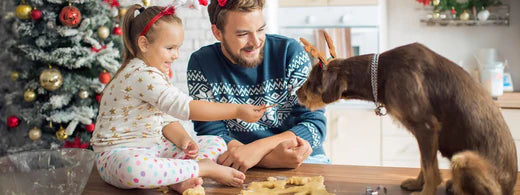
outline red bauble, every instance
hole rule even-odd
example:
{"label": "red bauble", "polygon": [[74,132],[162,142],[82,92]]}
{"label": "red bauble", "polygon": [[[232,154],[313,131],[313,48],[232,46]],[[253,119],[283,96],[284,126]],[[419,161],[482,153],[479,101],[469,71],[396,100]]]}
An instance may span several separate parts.
{"label": "red bauble", "polygon": [[119,25],[116,25],[113,30],[113,34],[121,36],[122,34],[122,28],[119,27]]}
{"label": "red bauble", "polygon": [[91,124],[85,125],[85,129],[88,130],[86,131],[92,133],[93,132],[95,128],[95,124],[93,123]]}
{"label": "red bauble", "polygon": [[10,128],[14,128],[18,126],[20,121],[19,118],[15,117],[17,116],[12,115],[8,117],[7,122],[7,123]]}
{"label": "red bauble", "polygon": [[64,148],[80,148],[85,149],[89,146],[89,142],[85,142],[81,143],[81,138],[80,140],[79,136],[76,136],[74,140],[75,141],[69,142],[70,141],[65,141]]}
{"label": "red bauble", "polygon": [[30,15],[33,20],[37,20],[41,19],[42,15],[42,14],[41,10],[35,9],[33,9],[30,14]]}
{"label": "red bauble", "polygon": [[100,103],[102,96],[100,94],[96,94],[95,98],[98,103]]}
{"label": "red bauble", "polygon": [[199,0],[199,4],[205,6],[209,5],[208,4],[208,0]]}
{"label": "red bauble", "polygon": [[79,9],[73,6],[70,5],[63,8],[60,13],[59,18],[62,23],[63,24],[70,27],[74,27],[80,24],[81,18],[81,13]]}
{"label": "red bauble", "polygon": [[99,79],[101,83],[106,84],[111,80],[111,76],[108,72],[104,71],[103,72],[99,74]]}

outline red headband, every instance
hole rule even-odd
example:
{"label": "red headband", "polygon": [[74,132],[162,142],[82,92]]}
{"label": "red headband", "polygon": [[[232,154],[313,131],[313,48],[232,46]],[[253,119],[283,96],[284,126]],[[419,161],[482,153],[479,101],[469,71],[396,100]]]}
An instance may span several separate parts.
{"label": "red headband", "polygon": [[152,25],[159,19],[163,16],[166,15],[173,15],[175,12],[175,8],[172,6],[168,7],[167,7],[153,18],[150,20],[141,33],[140,36],[144,36]]}

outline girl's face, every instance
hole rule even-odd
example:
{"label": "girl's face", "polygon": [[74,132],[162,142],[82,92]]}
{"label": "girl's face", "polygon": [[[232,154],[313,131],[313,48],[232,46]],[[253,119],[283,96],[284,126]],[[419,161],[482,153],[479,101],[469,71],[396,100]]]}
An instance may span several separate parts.
{"label": "girl's face", "polygon": [[141,52],[140,58],[148,65],[154,67],[158,69],[163,73],[168,74],[170,68],[174,60],[178,59],[179,52],[179,48],[182,44],[184,39],[184,34],[182,25],[177,23],[157,22],[154,27],[154,31],[152,35],[154,37],[153,42],[148,41],[144,36],[139,37],[138,43],[140,48]]}

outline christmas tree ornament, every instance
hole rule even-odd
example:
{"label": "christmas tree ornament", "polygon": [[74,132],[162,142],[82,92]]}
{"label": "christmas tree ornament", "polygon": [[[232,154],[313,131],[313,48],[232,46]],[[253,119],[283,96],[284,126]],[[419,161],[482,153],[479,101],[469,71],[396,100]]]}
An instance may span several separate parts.
{"label": "christmas tree ornament", "polygon": [[35,94],[34,90],[30,89],[27,89],[24,94],[24,100],[27,102],[33,102],[36,98],[36,92]]}
{"label": "christmas tree ornament", "polygon": [[470,16],[470,15],[465,9],[464,12],[460,14],[460,20],[465,21],[469,20]]}
{"label": "christmas tree ornament", "polygon": [[41,130],[40,129],[39,130],[36,126],[28,132],[28,135],[31,140],[36,141],[34,140],[39,140],[41,138],[42,134]]}
{"label": "christmas tree ornament", "polygon": [[10,77],[12,81],[16,81],[19,77],[19,73],[15,71],[13,71],[12,73],[11,71]]}
{"label": "christmas tree ornament", "polygon": [[86,131],[92,133],[93,132],[95,128],[95,124],[93,123],[91,124],[85,125],[85,127]]}
{"label": "christmas tree ornament", "polygon": [[486,21],[488,18],[490,14],[490,12],[486,9],[482,8],[482,10],[478,12],[477,16],[479,21]]}
{"label": "christmas tree ornament", "polygon": [[116,24],[113,30],[113,34],[121,36],[122,34],[122,28],[118,26],[120,25],[118,24]]}
{"label": "christmas tree ornament", "polygon": [[432,2],[434,6],[438,6],[440,4],[440,0],[433,0]]}
{"label": "christmas tree ornament", "polygon": [[95,97],[96,100],[99,104],[101,100],[101,95],[100,94],[96,94]]}
{"label": "christmas tree ornament", "polygon": [[30,5],[25,4],[25,0],[22,0],[22,4],[17,6],[16,9],[15,13],[18,18],[23,20],[25,19],[29,19],[32,8]]}
{"label": "christmas tree ornament", "polygon": [[14,128],[18,126],[20,122],[20,119],[17,117],[13,115],[12,115],[8,117],[7,120],[7,124],[10,128]]}
{"label": "christmas tree ornament", "polygon": [[457,15],[456,14],[456,9],[453,7],[452,7],[450,12],[451,16],[452,19],[456,19]]}
{"label": "christmas tree ornament", "polygon": [[123,19],[127,11],[127,8],[120,8],[119,11],[119,16],[122,20]]}
{"label": "christmas tree ornament", "polygon": [[36,8],[35,8],[31,11],[30,16],[33,20],[37,20],[41,19],[42,15],[42,14],[41,10],[40,10]]}
{"label": "christmas tree ornament", "polygon": [[58,140],[62,141],[66,139],[67,139],[68,135],[66,133],[64,128],[63,127],[59,127],[61,128],[56,132],[56,136],[58,139]]}
{"label": "christmas tree ornament", "polygon": [[59,88],[63,83],[62,76],[60,72],[58,70],[54,69],[50,66],[48,67],[50,68],[45,70],[41,73],[40,78],[40,85],[44,88],[50,91],[53,91]]}
{"label": "christmas tree ornament", "polygon": [[111,80],[111,76],[108,72],[107,73],[105,69],[103,72],[99,74],[99,77],[98,77],[101,83],[106,84]]}
{"label": "christmas tree ornament", "polygon": [[142,0],[143,5],[147,7],[151,5],[151,0]]}
{"label": "christmas tree ornament", "polygon": [[100,26],[97,31],[98,36],[99,38],[104,39],[108,38],[108,37],[110,34],[110,30],[105,26]]}
{"label": "christmas tree ornament", "polygon": [[85,99],[89,97],[89,95],[88,91],[84,90],[80,90],[78,93],[78,95],[81,99]]}
{"label": "christmas tree ornament", "polygon": [[72,6],[69,2],[69,5],[63,8],[60,13],[59,18],[60,21],[66,26],[70,27],[74,27],[80,24],[81,18],[82,18],[80,10],[74,6]]}

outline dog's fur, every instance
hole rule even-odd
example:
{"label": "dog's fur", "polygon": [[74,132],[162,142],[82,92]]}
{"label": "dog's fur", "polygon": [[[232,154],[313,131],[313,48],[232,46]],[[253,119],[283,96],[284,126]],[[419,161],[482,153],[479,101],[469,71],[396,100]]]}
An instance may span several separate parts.
{"label": "dog's fur", "polygon": [[[517,156],[514,141],[498,107],[485,89],[461,68],[452,62],[420,44],[414,43],[390,50],[380,55],[378,70],[378,100],[385,105],[389,115],[396,119],[416,137],[421,155],[421,171],[418,177],[403,181],[401,187],[408,190],[417,191],[422,189],[421,194],[435,194],[436,188],[442,181],[437,162],[437,151],[451,160],[453,178],[445,184],[456,194],[487,195],[512,194],[517,177]],[[314,66],[307,80],[297,92],[300,103],[313,110],[341,99],[357,99],[374,101],[371,85],[370,63],[372,55],[364,55],[343,59],[334,59],[324,68]]]}

